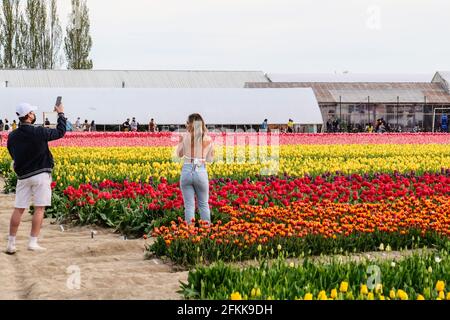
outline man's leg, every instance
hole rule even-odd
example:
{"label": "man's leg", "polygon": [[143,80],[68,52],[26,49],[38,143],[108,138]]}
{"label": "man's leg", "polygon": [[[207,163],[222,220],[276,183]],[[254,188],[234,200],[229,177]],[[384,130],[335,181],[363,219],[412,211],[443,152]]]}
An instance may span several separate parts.
{"label": "man's leg", "polygon": [[52,197],[51,184],[52,178],[50,173],[43,173],[34,177],[33,178],[33,184],[32,191],[34,199],[34,212],[32,222],[32,226],[28,248],[29,250],[36,251],[41,251],[46,249],[38,245],[38,238],[40,234],[41,228],[43,222],[45,209],[46,206],[51,206],[51,195]]}
{"label": "man's leg", "polygon": [[43,220],[44,217],[45,207],[35,207],[35,209],[32,220],[32,225],[31,234],[30,232],[31,237],[35,237],[37,238],[39,236]]}
{"label": "man's leg", "polygon": [[26,179],[17,181],[16,190],[15,203],[13,212],[10,221],[10,225],[8,241],[6,252],[13,255],[16,251],[16,237],[19,226],[21,222],[21,219],[25,209],[29,207],[29,203],[31,199],[31,190],[28,181],[30,181]]}
{"label": "man's leg", "polygon": [[10,222],[10,229],[8,238],[8,242],[7,246],[6,253],[11,254],[17,253],[16,252],[16,237],[17,233],[21,220],[21,218],[25,209],[17,208],[15,208],[11,217]]}
{"label": "man's leg", "polygon": [[9,235],[15,237],[17,233],[21,220],[23,214],[25,210],[26,209],[19,208],[15,208],[11,217],[10,224],[10,230]]}
{"label": "man's leg", "polygon": [[46,250],[45,248],[41,247],[38,243],[38,237],[40,233],[41,228],[44,216],[45,207],[35,207],[35,209],[32,220],[32,228],[31,230],[29,242],[28,249],[32,251],[42,251]]}

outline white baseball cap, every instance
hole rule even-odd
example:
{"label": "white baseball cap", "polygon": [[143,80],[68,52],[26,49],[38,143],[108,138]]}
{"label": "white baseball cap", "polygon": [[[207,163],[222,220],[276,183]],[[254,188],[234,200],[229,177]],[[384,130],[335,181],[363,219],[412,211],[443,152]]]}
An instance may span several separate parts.
{"label": "white baseball cap", "polygon": [[38,109],[36,106],[33,106],[28,103],[20,103],[16,108],[16,114],[17,114],[19,118],[24,117],[29,113]]}

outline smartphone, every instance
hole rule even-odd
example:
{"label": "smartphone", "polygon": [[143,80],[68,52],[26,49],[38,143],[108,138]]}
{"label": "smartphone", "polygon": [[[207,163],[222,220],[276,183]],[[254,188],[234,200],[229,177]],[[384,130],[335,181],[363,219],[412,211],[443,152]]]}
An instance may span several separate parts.
{"label": "smartphone", "polygon": [[60,106],[60,105],[62,101],[62,97],[60,96],[58,96],[56,101],[55,106],[58,106],[56,107]]}

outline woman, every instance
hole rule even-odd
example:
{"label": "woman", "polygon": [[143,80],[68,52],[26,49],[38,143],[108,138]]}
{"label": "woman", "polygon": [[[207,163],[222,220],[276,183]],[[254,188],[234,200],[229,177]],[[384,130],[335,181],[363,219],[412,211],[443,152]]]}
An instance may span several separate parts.
{"label": "woman", "polygon": [[211,162],[214,156],[214,152],[212,139],[207,134],[207,130],[203,118],[198,114],[192,114],[188,117],[187,124],[187,132],[180,137],[180,141],[177,148],[177,155],[184,160],[180,180],[180,187],[182,192],[185,209],[185,219],[188,224],[192,223],[195,216],[195,195],[197,195],[198,204],[201,220],[211,222],[209,203],[209,184],[208,175],[206,167],[206,162]]}

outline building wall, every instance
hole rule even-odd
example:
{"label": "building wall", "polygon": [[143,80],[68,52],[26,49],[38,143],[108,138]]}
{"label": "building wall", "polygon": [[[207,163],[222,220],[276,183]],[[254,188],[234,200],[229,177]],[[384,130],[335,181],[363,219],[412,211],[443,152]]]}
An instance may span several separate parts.
{"label": "building wall", "polygon": [[340,131],[348,131],[359,130],[365,127],[368,122],[374,125],[377,119],[382,118],[388,123],[392,130],[404,132],[423,131],[427,132],[432,131],[433,123],[433,108],[448,108],[448,110],[442,110],[438,111],[434,118],[436,130],[439,131],[441,114],[445,113],[450,115],[450,104],[435,105],[415,104],[349,104],[346,103],[341,105],[337,104],[320,104],[320,108],[325,122],[339,120],[341,126]]}

